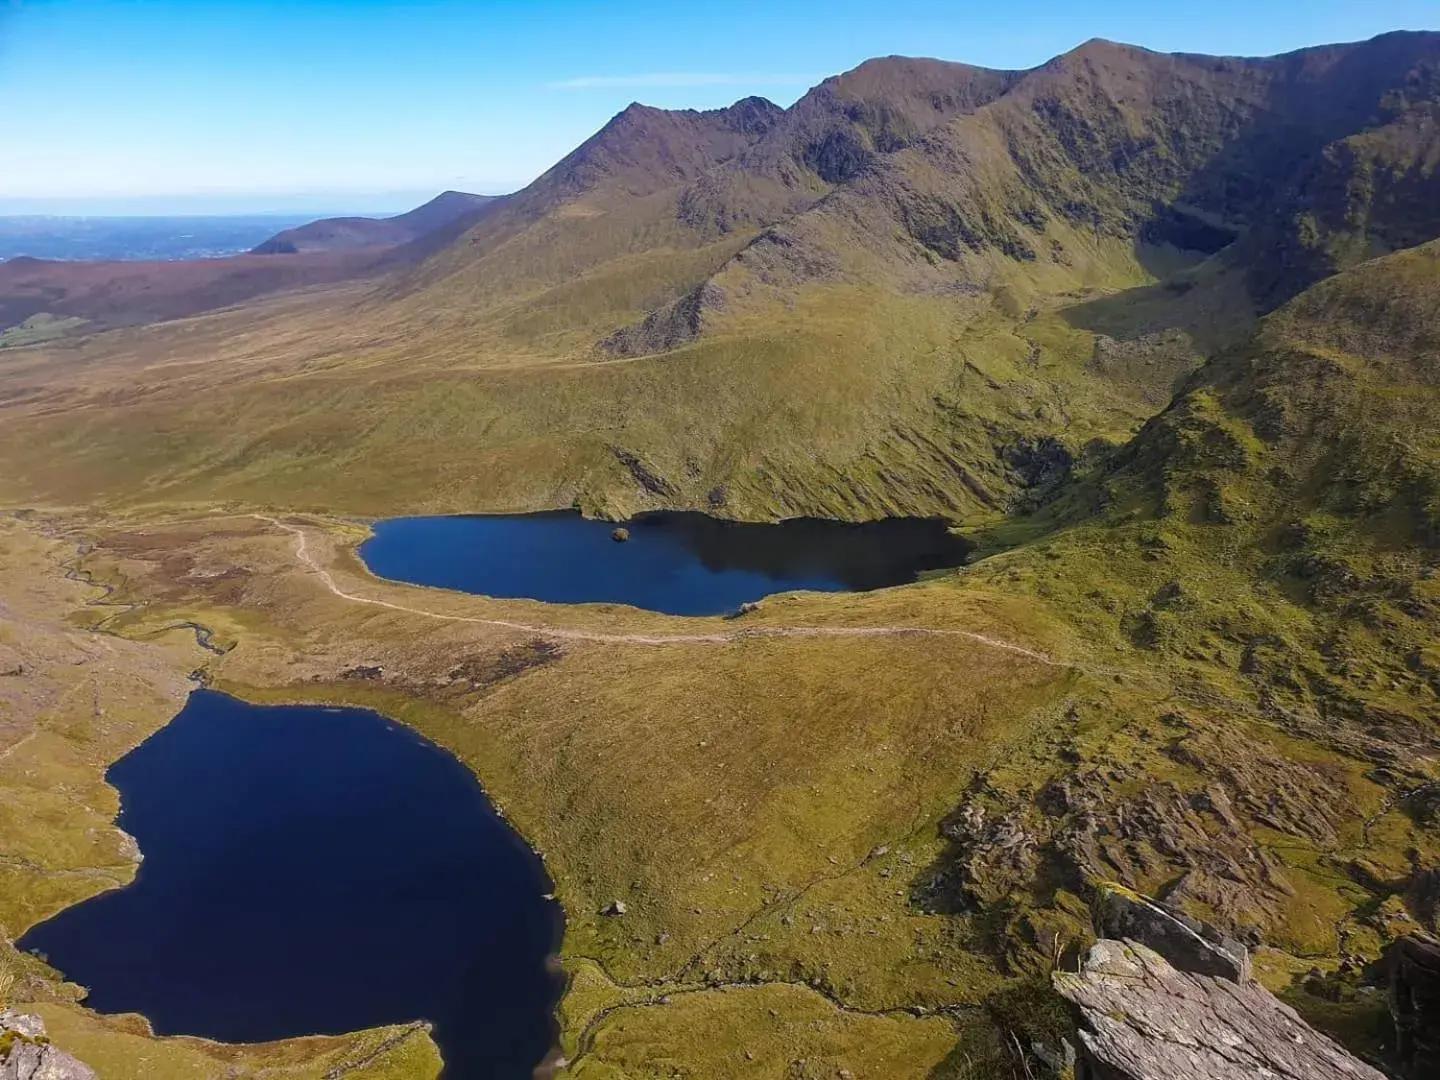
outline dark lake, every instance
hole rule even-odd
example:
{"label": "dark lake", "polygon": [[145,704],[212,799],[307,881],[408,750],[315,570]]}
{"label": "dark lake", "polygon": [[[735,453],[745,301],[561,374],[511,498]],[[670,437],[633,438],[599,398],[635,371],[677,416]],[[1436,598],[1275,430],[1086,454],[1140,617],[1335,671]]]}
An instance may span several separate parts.
{"label": "dark lake", "polygon": [[[403,518],[380,521],[359,552],[371,571],[384,578],[505,598],[528,598],[557,603],[612,602],[678,615],[711,615],[732,611],[741,604],[786,590],[857,591],[913,582],[921,571],[961,565],[969,546],[937,519],[891,519],[861,524],[798,518],[775,524],[735,523],[696,513],[651,512],[622,523],[586,519],[574,510],[530,514]],[[610,535],[619,523],[630,531],[629,542],[617,543]]]}
{"label": "dark lake", "polygon": [[112,767],[107,778],[122,793],[121,827],[137,838],[145,859],[133,884],[68,909],[24,936],[20,947],[40,950],[70,979],[91,988],[87,1004],[102,1012],[140,1012],[159,1032],[249,1042],[428,1019],[447,1063],[446,1080],[527,1079],[552,1045],[552,1015],[562,985],[545,960],[558,944],[561,917],[541,862],[494,812],[472,773],[450,754],[378,714],[354,709],[252,706],[213,691],[196,690],[176,719]]}

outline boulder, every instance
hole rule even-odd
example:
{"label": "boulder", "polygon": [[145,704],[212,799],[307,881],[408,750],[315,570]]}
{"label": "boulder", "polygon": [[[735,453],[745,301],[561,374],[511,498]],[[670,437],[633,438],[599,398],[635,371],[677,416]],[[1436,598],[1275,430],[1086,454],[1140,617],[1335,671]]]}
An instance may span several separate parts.
{"label": "boulder", "polygon": [[0,1010],[0,1080],[97,1080],[95,1071],[57,1048],[48,1040],[43,1022],[39,1017],[20,1013],[12,1009]]}
{"label": "boulder", "polygon": [[1423,934],[1414,934],[1394,941],[1386,950],[1385,959],[1390,974],[1390,1006],[1397,1037],[1396,1051],[1404,1075],[1415,1080],[1429,1080],[1440,1075],[1440,940]]}
{"label": "boulder", "polygon": [[1245,982],[1177,970],[1155,951],[1133,942],[1102,940],[1089,950],[1078,973],[1058,972],[1052,976],[1055,989],[1075,1007],[1080,1045],[1075,1068],[1076,1080],[1382,1080],[1383,1075],[1307,1025],[1297,1014],[1254,981]]}
{"label": "boulder", "polygon": [[1091,911],[1098,938],[1132,941],[1148,947],[1179,971],[1245,982],[1251,978],[1250,956],[1246,946],[1174,908],[1113,883],[1100,885]]}
{"label": "boulder", "polygon": [[628,529],[624,527],[617,527],[612,531],[611,536],[612,540],[619,543],[627,542],[630,538],[630,533]]}
{"label": "boulder", "polygon": [[627,911],[627,906],[623,901],[616,899],[603,909],[602,914],[606,916],[616,917],[625,915]]}

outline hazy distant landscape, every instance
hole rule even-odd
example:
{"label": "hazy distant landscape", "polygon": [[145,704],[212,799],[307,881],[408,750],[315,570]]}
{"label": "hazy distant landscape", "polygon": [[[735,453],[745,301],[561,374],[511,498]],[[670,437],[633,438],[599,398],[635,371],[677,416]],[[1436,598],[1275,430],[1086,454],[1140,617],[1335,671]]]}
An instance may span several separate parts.
{"label": "hazy distant landscape", "polygon": [[307,223],[319,214],[268,214],[200,216],[75,217],[35,215],[0,217],[0,261],[22,256],[58,260],[184,260],[222,257],[248,251],[277,233]]}

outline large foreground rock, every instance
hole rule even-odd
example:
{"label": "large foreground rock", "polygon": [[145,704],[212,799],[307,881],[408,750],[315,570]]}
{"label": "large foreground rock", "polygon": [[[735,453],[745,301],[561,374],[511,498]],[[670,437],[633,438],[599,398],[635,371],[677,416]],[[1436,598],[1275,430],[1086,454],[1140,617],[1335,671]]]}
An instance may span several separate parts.
{"label": "large foreground rock", "polygon": [[1390,970],[1390,1003],[1397,1036],[1397,1053],[1406,1076],[1418,1080],[1440,1077],[1440,940],[1419,934],[1395,941],[1387,951],[1386,960]]}
{"label": "large foreground rock", "polygon": [[13,1010],[2,1010],[0,1014],[0,1080],[97,1080],[95,1073],[87,1066],[54,1047],[47,1039],[43,1022],[38,1017],[19,1013]]}
{"label": "large foreground rock", "polygon": [[1115,884],[1105,884],[1100,886],[1091,910],[1097,936],[1103,939],[1126,940],[1137,942],[1157,952],[1180,971],[1229,979],[1238,982],[1249,981],[1251,968],[1248,950],[1244,944],[1219,932],[1179,910]]}
{"label": "large foreground rock", "polygon": [[1055,988],[1077,1008],[1080,1048],[1076,1080],[1382,1080],[1384,1076],[1305,1024],[1294,1011],[1257,984],[1178,971],[1154,951],[1132,942],[1101,940],[1089,951],[1079,973],[1055,973]]}

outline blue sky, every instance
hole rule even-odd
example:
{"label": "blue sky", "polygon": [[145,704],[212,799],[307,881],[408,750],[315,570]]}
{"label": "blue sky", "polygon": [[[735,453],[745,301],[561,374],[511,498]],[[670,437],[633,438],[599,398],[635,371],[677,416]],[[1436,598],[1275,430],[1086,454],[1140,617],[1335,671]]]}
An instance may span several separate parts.
{"label": "blue sky", "polygon": [[0,104],[6,152],[0,162],[0,212],[153,210],[397,209],[447,187],[494,193],[524,185],[634,99],[665,107],[714,107],[754,93],[788,105],[811,84],[877,54],[927,55],[996,67],[1030,67],[1095,35],[1164,50],[1263,55],[1323,42],[1358,39],[1396,28],[1440,28],[1440,0],[1209,0],[1184,5],[1155,0],[981,2],[900,0],[730,0],[696,3],[469,0],[0,0]]}

